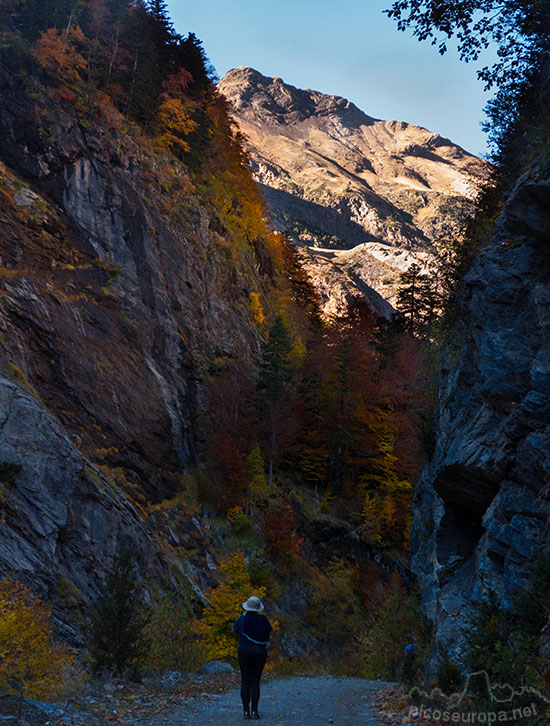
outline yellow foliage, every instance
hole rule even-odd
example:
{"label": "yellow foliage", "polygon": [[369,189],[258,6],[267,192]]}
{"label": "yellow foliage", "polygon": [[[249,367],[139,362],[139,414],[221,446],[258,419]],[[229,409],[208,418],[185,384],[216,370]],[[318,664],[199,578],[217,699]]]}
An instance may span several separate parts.
{"label": "yellow foliage", "polygon": [[344,642],[351,632],[357,631],[361,626],[363,617],[361,610],[361,604],[359,596],[354,586],[358,573],[358,567],[356,563],[350,563],[334,556],[322,572],[317,570],[314,582],[314,590],[307,616],[308,621],[313,627],[325,646],[339,646]]}
{"label": "yellow foliage", "polygon": [[256,443],[247,458],[250,476],[249,493],[250,502],[254,503],[258,501],[265,500],[269,495],[270,491],[266,476],[264,463],[261,451],[259,445]]}
{"label": "yellow foliage", "polygon": [[362,517],[362,534],[366,541],[371,544],[376,544],[380,543],[381,539],[382,519],[381,521],[381,498],[377,493],[367,492],[364,498]]}
{"label": "yellow foliage", "polygon": [[34,597],[28,588],[5,579],[0,582],[0,689],[8,692],[40,698],[52,694],[59,686],[68,672],[75,668],[75,654],[65,646],[54,643],[52,628],[50,622],[51,608]]}
{"label": "yellow foliage", "polygon": [[234,531],[241,532],[249,526],[249,519],[247,515],[243,510],[241,506],[233,506],[227,513],[227,518],[231,525]]}
{"label": "yellow foliage", "polygon": [[262,587],[255,588],[253,593],[249,575],[243,552],[238,550],[220,564],[220,570],[224,577],[223,581],[207,595],[210,606],[205,611],[201,620],[196,623],[196,629],[204,638],[205,655],[208,660],[217,659],[225,659],[236,655],[237,640],[236,635],[232,633],[232,626],[242,611],[242,605],[252,594],[262,598],[266,593],[266,588]]}
{"label": "yellow foliage", "polygon": [[190,146],[184,138],[197,128],[197,124],[191,117],[181,99],[177,98],[166,98],[159,107],[159,120],[162,126],[164,132],[159,139],[160,146],[175,153],[182,152],[190,152]]}
{"label": "yellow foliage", "polygon": [[258,293],[251,292],[249,296],[250,303],[249,304],[249,308],[254,320],[258,327],[262,328],[265,320],[265,315],[260,301],[260,297]]}
{"label": "yellow foliage", "polygon": [[289,358],[292,363],[295,367],[299,367],[303,362],[307,354],[307,350],[300,335],[298,333],[294,340],[291,352],[290,353]]}

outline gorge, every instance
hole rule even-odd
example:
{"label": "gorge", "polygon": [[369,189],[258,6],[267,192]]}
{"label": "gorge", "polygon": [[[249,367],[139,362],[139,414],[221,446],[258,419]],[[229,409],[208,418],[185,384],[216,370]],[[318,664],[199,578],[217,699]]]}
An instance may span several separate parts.
{"label": "gorge", "polygon": [[[444,663],[465,671],[469,653],[465,629],[490,591],[501,608],[511,608],[549,543],[550,420],[548,326],[550,191],[545,164],[530,164],[509,186],[458,289],[451,324],[420,339],[394,326],[401,274],[416,264],[429,279],[448,241],[457,239],[474,216],[493,167],[438,134],[402,121],[382,121],[368,115],[346,99],[299,88],[242,66],[215,83],[197,36],[177,36],[160,8],[113,2],[103,15],[82,14],[77,25],[61,4],[45,3],[43,13],[35,2],[1,7],[0,87],[0,572],[51,604],[57,633],[82,652],[89,648],[94,608],[122,543],[130,550],[151,610],[160,591],[183,606],[188,621],[204,638],[203,660],[226,658],[231,616],[209,623],[213,593],[231,591],[229,612],[252,587],[265,596],[281,625],[277,655],[282,663],[303,663],[316,652],[338,673],[395,679],[401,675],[403,646],[415,634],[430,682]],[[545,658],[550,646],[544,633],[539,650]],[[420,588],[421,618],[415,604],[415,585]]]}

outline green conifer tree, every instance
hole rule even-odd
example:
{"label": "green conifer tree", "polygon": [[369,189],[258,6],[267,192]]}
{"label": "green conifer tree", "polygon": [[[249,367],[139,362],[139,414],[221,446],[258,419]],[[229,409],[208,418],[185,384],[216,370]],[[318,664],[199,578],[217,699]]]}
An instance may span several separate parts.
{"label": "green conifer tree", "polygon": [[279,314],[272,324],[267,342],[263,346],[258,386],[261,394],[261,402],[264,408],[268,431],[269,488],[271,487],[273,474],[273,466],[277,453],[278,447],[279,429],[284,418],[290,390],[290,384],[292,377],[290,358],[292,347],[290,332]]}
{"label": "green conifer tree", "polygon": [[123,544],[118,549],[113,562],[113,566],[102,585],[94,616],[91,654],[93,672],[97,673],[103,670],[110,670],[120,675],[127,672],[136,677],[139,667],[139,660],[144,648],[144,640],[142,632],[148,620],[143,601],[141,587],[137,579],[133,560],[127,546]]}
{"label": "green conifer tree", "polygon": [[402,273],[400,277],[400,287],[397,297],[397,308],[406,320],[406,329],[420,337],[426,335],[437,314],[438,298],[435,283],[432,277],[422,272],[419,264],[413,263],[406,272]]}

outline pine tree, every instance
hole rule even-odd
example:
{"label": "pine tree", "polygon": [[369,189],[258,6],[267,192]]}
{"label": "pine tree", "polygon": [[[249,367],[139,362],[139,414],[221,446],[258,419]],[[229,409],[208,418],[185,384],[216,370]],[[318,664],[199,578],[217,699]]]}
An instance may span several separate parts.
{"label": "pine tree", "polygon": [[189,33],[187,37],[179,43],[177,54],[178,63],[191,73],[193,79],[192,90],[200,94],[211,89],[211,77],[213,74],[213,70],[204,50],[201,40],[193,33]]}
{"label": "pine tree", "polygon": [[91,651],[93,672],[97,673],[105,669],[111,670],[120,675],[128,671],[135,676],[138,668],[138,662],[144,648],[143,629],[148,621],[143,603],[141,587],[136,577],[135,568],[130,552],[125,545],[121,545],[115,556],[112,569],[104,581],[96,607],[93,625],[92,647]]}
{"label": "pine tree", "polygon": [[148,9],[152,16],[158,24],[164,28],[166,33],[166,37],[171,37],[173,34],[173,25],[170,19],[167,3],[163,0],[149,0],[148,5]]}
{"label": "pine tree", "polygon": [[292,348],[290,333],[281,316],[279,314],[272,324],[267,342],[263,345],[259,387],[264,393],[267,400],[272,401],[279,399],[285,392],[291,379],[291,369],[289,359]]}
{"label": "pine tree", "polygon": [[292,349],[290,333],[280,314],[275,319],[269,333],[268,341],[263,345],[261,366],[258,387],[260,391],[265,415],[263,419],[267,422],[268,442],[269,477],[269,487],[272,483],[274,462],[278,452],[278,444],[280,429],[287,413],[292,375],[291,364],[289,359]]}
{"label": "pine tree", "polygon": [[179,38],[176,36],[172,22],[170,18],[167,3],[163,0],[149,0],[147,4],[147,8],[149,12],[149,34],[155,46],[156,53],[158,60],[159,80],[165,78],[168,74],[173,72],[172,62],[174,57],[175,43]]}
{"label": "pine tree", "polygon": [[407,271],[400,275],[400,287],[397,298],[397,308],[406,320],[406,329],[420,337],[426,335],[437,314],[438,298],[434,280],[426,274],[421,272],[419,264],[413,263]]}

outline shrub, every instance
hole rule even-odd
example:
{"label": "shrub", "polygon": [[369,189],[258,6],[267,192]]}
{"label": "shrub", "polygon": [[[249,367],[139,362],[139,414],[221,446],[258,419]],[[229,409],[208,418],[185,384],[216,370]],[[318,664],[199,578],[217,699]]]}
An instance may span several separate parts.
{"label": "shrub", "polygon": [[[468,650],[467,665],[471,672],[486,671],[493,683],[506,684],[521,693],[526,688],[526,696],[514,698],[514,707],[529,706],[535,699],[529,689],[545,691],[546,663],[538,654],[541,633],[550,615],[550,555],[544,554],[536,561],[528,587],[516,597],[509,609],[505,609],[492,591],[478,605],[477,610],[466,632]],[[540,720],[527,719],[519,720],[518,724],[547,724],[547,715],[540,715]],[[479,693],[478,698],[479,705],[485,706],[489,694]]]}
{"label": "shrub", "polygon": [[358,637],[358,644],[362,653],[361,676],[370,679],[381,678],[396,680],[404,664],[404,647],[410,643],[412,633],[416,636],[417,649],[413,672],[406,676],[410,682],[416,677],[416,669],[422,658],[425,636],[421,622],[418,600],[416,593],[409,594],[399,574],[395,572],[387,588],[384,600],[378,610],[373,614],[370,626]]}
{"label": "shrub", "polygon": [[22,702],[23,697],[43,698],[59,692],[60,686],[67,683],[74,674],[76,666],[75,653],[65,646],[55,643],[53,630],[51,624],[51,608],[32,595],[29,589],[5,579],[0,582],[0,691],[18,694]]}
{"label": "shrub", "polygon": [[181,596],[171,593],[157,591],[153,591],[153,604],[151,610],[150,620],[145,627],[143,632],[145,640],[146,654],[144,661],[145,669],[152,673],[160,673],[168,671],[176,671],[184,673],[196,670],[201,661],[201,647],[193,627],[192,611],[187,602]]}
{"label": "shrub", "polygon": [[227,516],[228,521],[229,521],[234,532],[241,533],[249,527],[250,522],[248,517],[245,513],[240,506],[235,506],[228,511]]}
{"label": "shrub", "polygon": [[459,667],[451,661],[447,659],[440,663],[437,673],[437,684],[443,694],[448,695],[461,691],[464,685],[464,677]]}

